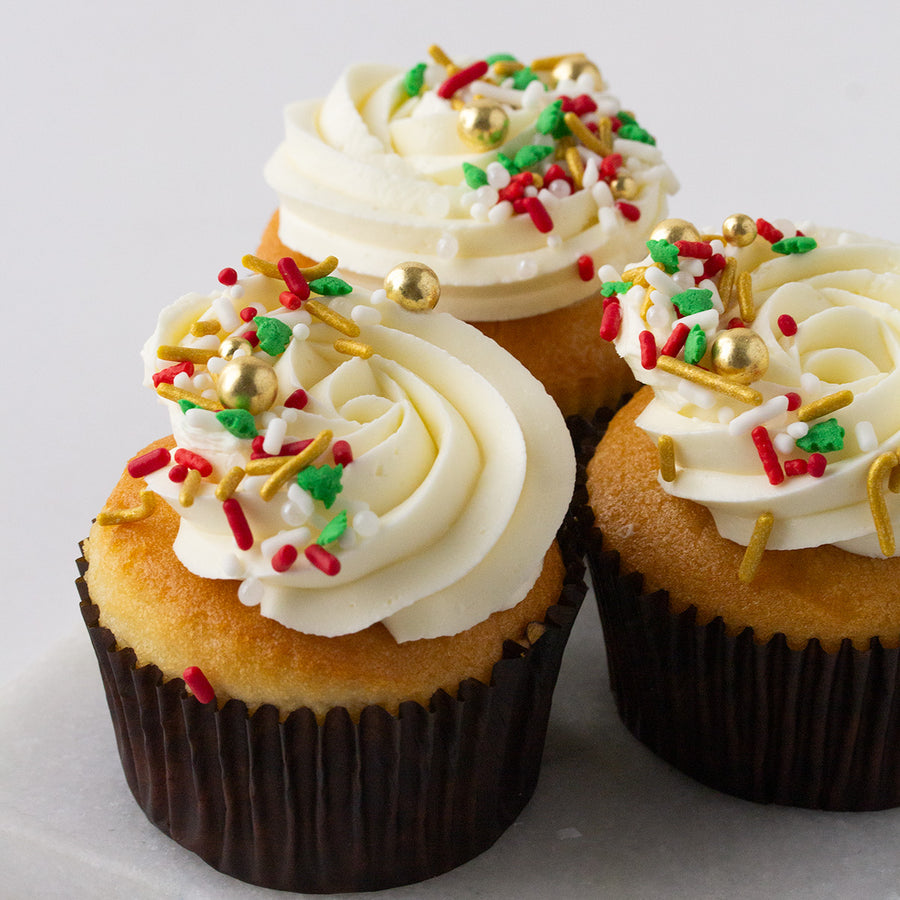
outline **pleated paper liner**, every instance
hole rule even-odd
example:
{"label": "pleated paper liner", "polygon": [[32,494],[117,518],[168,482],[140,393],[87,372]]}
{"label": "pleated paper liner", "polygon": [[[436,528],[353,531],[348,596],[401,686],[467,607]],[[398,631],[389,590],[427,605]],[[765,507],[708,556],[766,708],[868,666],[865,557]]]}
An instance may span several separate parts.
{"label": "pleated paper liner", "polygon": [[[251,714],[240,701],[201,704],[178,678],[165,682],[155,665],[137,666],[131,648],[117,649],[115,636],[100,624],[83,577],[77,580],[83,614],[98,660],[126,779],[135,799],[153,824],[222,873],[269,888],[316,893],[370,891],[420,881],[454,868],[486,850],[513,823],[533,793],[537,781],[553,693],[565,645],[586,590],[572,517],[559,533],[569,574],[558,602],[547,611],[542,634],[528,647],[508,640],[488,686],[473,679],[461,683],[456,697],[437,691],[427,709],[415,702],[402,703],[396,717],[377,706],[367,707],[355,722],[344,708],[331,709],[321,724],[308,708],[293,711],[281,722],[274,706],[263,706]],[[88,564],[82,559],[78,563],[82,577]]]}
{"label": "pleated paper liner", "polygon": [[886,648],[874,637],[867,650],[858,650],[846,639],[837,652],[828,653],[813,639],[801,650],[792,650],[780,633],[762,644],[756,641],[751,628],[730,636],[720,617],[704,625],[696,623],[694,606],[680,614],[670,613],[666,591],[644,594],[639,573],[621,574],[618,553],[602,550],[602,534],[596,528],[589,537],[588,558],[604,631],[611,685],[622,721],[639,740],[678,769],[713,788],[753,801],[832,810],[878,810],[900,805],[900,650]]}

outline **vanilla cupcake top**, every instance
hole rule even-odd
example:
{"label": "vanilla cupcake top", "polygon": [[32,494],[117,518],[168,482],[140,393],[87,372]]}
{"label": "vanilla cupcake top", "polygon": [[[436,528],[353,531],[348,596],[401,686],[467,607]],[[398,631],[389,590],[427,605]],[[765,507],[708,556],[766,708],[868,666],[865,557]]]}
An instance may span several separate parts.
{"label": "vanilla cupcake top", "polygon": [[900,247],[851,234],[741,216],[726,218],[721,235],[702,235],[682,219],[663,222],[646,245],[650,255],[624,271],[600,270],[606,302],[602,335],[613,342],[639,380],[654,387],[654,397],[637,422],[660,446],[660,482],[667,492],[708,506],[723,537],[748,546],[740,577],[751,581],[764,548],[785,550],[830,544],[867,556],[896,556],[895,534],[900,519]]}
{"label": "vanilla cupcake top", "polygon": [[285,111],[286,137],[264,169],[267,182],[278,192],[282,243],[316,260],[335,252],[354,281],[374,289],[385,271],[411,257],[430,265],[442,280],[442,309],[470,321],[518,318],[546,312],[588,297],[597,288],[592,276],[600,261],[620,266],[639,254],[652,226],[665,215],[667,196],[678,188],[650,132],[607,91],[598,68],[580,53],[525,64],[505,53],[457,66],[434,46],[430,58],[406,71],[389,66],[365,64],[348,67],[325,99],[292,103]]}
{"label": "vanilla cupcake top", "polygon": [[[187,569],[205,578],[240,579],[239,598],[290,628],[327,636],[352,633],[382,621],[399,641],[457,633],[522,600],[535,581],[573,493],[574,463],[569,434],[552,399],[518,362],[472,327],[432,308],[441,290],[433,272],[414,262],[394,270],[375,293],[353,288],[332,271],[337,260],[303,271],[288,258],[275,267],[249,256],[244,263],[262,273],[239,279],[234,269],[222,270],[219,287],[210,294],[188,294],[164,310],[143,351],[146,379],[169,409],[176,448],[155,450],[130,462],[129,469],[182,516],[174,550]],[[152,511],[149,493],[143,511],[105,511],[97,521],[113,525]]]}

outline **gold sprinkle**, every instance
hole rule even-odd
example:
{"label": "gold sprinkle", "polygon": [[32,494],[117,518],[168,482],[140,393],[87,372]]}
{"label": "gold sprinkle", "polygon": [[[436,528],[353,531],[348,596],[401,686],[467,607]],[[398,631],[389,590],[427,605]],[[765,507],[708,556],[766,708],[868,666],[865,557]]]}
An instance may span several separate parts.
{"label": "gold sprinkle", "polygon": [[576,189],[581,189],[583,185],[584,166],[579,152],[576,146],[572,145],[567,148],[565,152],[565,159],[568,165]]}
{"label": "gold sprinkle", "polygon": [[366,359],[370,358],[374,352],[372,347],[364,342],[347,339],[340,339],[334,342],[334,349],[341,353]]}
{"label": "gold sprinkle", "polygon": [[[574,136],[589,150],[602,156],[608,155],[603,146],[596,136],[589,130],[576,113],[572,112],[567,112],[564,116],[564,121]],[[568,161],[568,153],[566,157]]]}
{"label": "gold sprinkle", "polygon": [[539,190],[544,186],[544,181],[543,177],[540,173],[536,172],[532,172],[532,186]]}
{"label": "gold sprinkle", "polygon": [[210,319],[206,320],[197,320],[191,327],[190,332],[193,337],[200,337],[213,334],[217,334],[221,329],[221,325],[216,319]]}
{"label": "gold sprinkle", "polygon": [[360,333],[359,325],[338,313],[318,300],[310,299],[305,304],[303,308],[312,315],[350,338],[358,337]]}
{"label": "gold sprinkle", "polygon": [[512,76],[516,72],[524,68],[524,64],[516,60],[498,60],[493,65],[493,70],[495,75],[501,78]]}
{"label": "gold sprinkle", "polygon": [[596,136],[599,145],[603,156],[609,156],[613,151],[613,135],[611,119],[605,116],[598,120],[598,128]]}
{"label": "gold sprinkle", "polygon": [[216,487],[215,491],[215,495],[218,500],[223,502],[231,497],[246,474],[244,469],[239,466],[234,466],[219,483]]}
{"label": "gold sprinkle", "polygon": [[140,504],[136,507],[130,509],[108,510],[101,511],[98,515],[96,521],[99,526],[108,526],[135,522],[148,517],[153,513],[157,505],[157,495],[149,489],[145,489],[140,492]]}
{"label": "gold sprinkle", "polygon": [[162,360],[177,362],[189,361],[196,364],[206,364],[210,359],[219,355],[218,350],[185,347],[170,345],[159,345],[157,352],[157,357]]}
{"label": "gold sprinkle", "polygon": [[433,44],[428,49],[428,53],[437,64],[443,66],[448,70],[448,74],[452,74],[459,69],[447,55],[440,46]]}
{"label": "gold sprinkle", "polygon": [[883,491],[883,484],[884,476],[890,473],[898,464],[898,456],[896,452],[886,452],[877,457],[870,466],[867,476],[867,491],[869,503],[881,551],[885,557],[893,556],[895,549],[895,539],[892,522],[889,516]]}
{"label": "gold sprinkle", "polygon": [[260,489],[260,496],[266,501],[270,500],[287,481],[312,462],[326,450],[333,436],[332,431],[325,429],[316,436],[309,445],[296,455],[287,459],[269,478]]}
{"label": "gold sprinkle", "polygon": [[645,294],[640,311],[640,317],[647,325],[647,315],[653,303],[653,296],[654,290],[648,286],[645,291]]}
{"label": "gold sprinkle", "polygon": [[660,474],[664,482],[673,482],[676,477],[675,454],[674,442],[671,436],[667,435],[660,435],[658,443],[659,462]]}
{"label": "gold sprinkle", "polygon": [[723,305],[726,309],[730,306],[737,273],[737,260],[733,257],[729,257],[720,277],[718,289],[719,295]]}
{"label": "gold sprinkle", "polygon": [[554,153],[554,159],[557,160],[565,158],[566,153],[569,148],[575,146],[575,138],[571,135],[565,135],[556,142]]}
{"label": "gold sprinkle", "polygon": [[747,386],[736,383],[714,373],[689,364],[670,356],[660,355],[657,361],[657,367],[665,371],[707,388],[729,396],[734,399],[753,406],[758,406],[764,401],[761,393]]}
{"label": "gold sprinkle", "polygon": [[801,406],[796,410],[798,421],[807,422],[829,414],[850,404],[854,398],[853,392],[849,390],[842,390]]}
{"label": "gold sprinkle", "polygon": [[179,502],[184,507],[190,507],[193,503],[200,486],[201,480],[200,472],[196,469],[190,468],[179,492]]}
{"label": "gold sprinkle", "polygon": [[[891,470],[888,480],[888,489],[893,493],[900,493],[900,463]],[[900,458],[900,454],[898,454],[898,458]]]}
{"label": "gold sprinkle", "polygon": [[621,277],[622,281],[626,282],[630,282],[634,285],[638,285],[645,288],[651,287],[645,276],[646,270],[651,267],[660,267],[656,264],[635,267],[623,271]]}
{"label": "gold sprinkle", "polygon": [[175,402],[182,400],[187,400],[193,403],[197,406],[206,410],[215,412],[222,411],[224,408],[220,402],[205,398],[200,395],[161,381],[156,390],[157,394],[165,399]]}
{"label": "gold sprinkle", "polygon": [[764,512],[757,518],[752,535],[745,551],[739,570],[738,577],[741,582],[747,584],[751,583],[756,575],[774,523],[774,516],[769,512]]}
{"label": "gold sprinkle", "polygon": [[242,257],[242,264],[246,269],[271,278],[281,279],[282,277],[277,267],[277,265],[252,254],[247,254]]}
{"label": "gold sprinkle", "polygon": [[705,233],[699,236],[699,240],[706,243],[710,243],[717,240],[725,243],[725,239],[723,235],[719,234]]}
{"label": "gold sprinkle", "polygon": [[563,54],[535,59],[530,66],[531,70],[536,72],[550,70],[554,69],[562,60],[572,58],[584,58],[584,53],[577,53],[573,54]]}
{"label": "gold sprinkle", "polygon": [[737,278],[737,283],[738,301],[742,320],[747,324],[751,323],[755,318],[756,313],[753,299],[752,288],[752,275],[748,272],[742,272]]}
{"label": "gold sprinkle", "polygon": [[314,265],[308,267],[300,268],[300,271],[308,282],[330,275],[338,266],[338,258],[334,256],[328,256],[320,262]]}
{"label": "gold sprinkle", "polygon": [[247,476],[270,475],[277,471],[288,457],[276,456],[248,460],[245,468]]}

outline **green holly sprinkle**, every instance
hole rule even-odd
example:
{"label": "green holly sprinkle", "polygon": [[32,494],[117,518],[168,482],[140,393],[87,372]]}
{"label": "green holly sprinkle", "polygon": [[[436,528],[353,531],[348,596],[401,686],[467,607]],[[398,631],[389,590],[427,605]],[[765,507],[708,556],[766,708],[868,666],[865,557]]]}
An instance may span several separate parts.
{"label": "green holly sprinkle", "polygon": [[842,450],[845,429],[839,425],[836,418],[832,418],[813,425],[805,436],[796,440],[796,445],[804,451],[812,453],[824,453]]}
{"label": "green holly sprinkle", "polygon": [[292,329],[282,321],[274,318],[262,316],[256,316],[253,320],[254,325],[256,326],[260,349],[271,356],[277,356],[284,352],[292,337]]}
{"label": "green holly sprinkle", "polygon": [[489,66],[493,66],[497,62],[515,62],[517,58],[513,55],[508,53],[502,53],[502,52],[487,56],[485,59]]}
{"label": "green holly sprinkle", "polygon": [[772,244],[772,251],[786,255],[793,254],[800,254],[808,252],[817,247],[817,243],[814,238],[805,236],[796,236],[785,238]]}
{"label": "green holly sprinkle", "polygon": [[258,433],[253,415],[249,411],[241,409],[227,409],[216,413],[216,418],[229,433],[241,439],[250,439],[256,437]]}
{"label": "green holly sprinkle", "polygon": [[637,121],[633,114],[629,112],[624,110],[620,110],[616,115],[616,116],[622,124],[637,124]]}
{"label": "green holly sprinkle", "polygon": [[665,240],[649,240],[645,243],[650,252],[652,260],[663,265],[666,273],[672,274],[678,271],[679,265],[679,252],[677,247],[673,244]]}
{"label": "green holly sprinkle", "polygon": [[519,174],[520,170],[516,165],[514,160],[509,157],[502,152],[498,152],[497,157],[497,161],[503,165],[511,175]]}
{"label": "green holly sprinkle", "polygon": [[297,475],[297,484],[309,493],[313,498],[322,502],[326,509],[332,506],[337,496],[342,490],[341,480],[343,468],[342,463],[332,467],[325,465],[316,467],[311,466],[304,469]]}
{"label": "green holly sprinkle", "polygon": [[625,123],[619,129],[617,133],[619,137],[655,146],[657,141],[652,135],[636,123]]}
{"label": "green holly sprinkle", "polygon": [[349,283],[335,276],[326,276],[309,282],[309,286],[312,291],[318,294],[328,296],[339,296],[351,293],[353,289]]}
{"label": "green holly sprinkle", "polygon": [[419,63],[408,71],[404,77],[404,88],[409,97],[416,97],[420,93],[424,83],[424,75],[427,67],[425,63]]}
{"label": "green holly sprinkle", "polygon": [[[516,90],[523,90],[532,82],[539,79],[538,75],[534,73],[530,67],[526,66],[512,74],[513,86]],[[549,89],[544,84],[544,91]]]}
{"label": "green holly sprinkle", "polygon": [[684,361],[692,365],[696,365],[703,357],[706,351],[707,345],[707,339],[705,333],[698,323],[690,331],[686,339],[684,349]]}
{"label": "green holly sprinkle", "polygon": [[318,545],[323,546],[340,538],[346,530],[348,522],[348,515],[346,510],[342,510],[339,514],[332,518],[322,530],[319,537],[316,542]]}
{"label": "green holly sprinkle", "polygon": [[194,408],[198,408],[198,404],[186,398],[181,398],[177,402],[183,414],[186,414],[189,410]]}
{"label": "green holly sprinkle", "polygon": [[525,169],[537,164],[553,152],[553,148],[548,146],[526,145],[521,148],[517,151],[513,160],[513,164],[520,169]]}
{"label": "green holly sprinkle", "polygon": [[624,294],[633,286],[633,282],[626,281],[604,282],[601,288],[601,295],[605,297],[610,297],[619,294]]}
{"label": "green holly sprinkle", "polygon": [[682,316],[686,316],[711,309],[713,308],[712,295],[712,291],[708,289],[693,288],[674,295],[670,298],[673,304]]}
{"label": "green holly sprinkle", "polygon": [[543,110],[538,117],[535,127],[539,133],[551,135],[554,139],[559,139],[570,134],[570,130],[563,119],[565,115],[562,109],[562,98],[555,101]]}
{"label": "green holly sprinkle", "polygon": [[467,185],[470,189],[475,190],[487,184],[488,180],[486,172],[478,166],[467,162],[462,163],[463,174]]}

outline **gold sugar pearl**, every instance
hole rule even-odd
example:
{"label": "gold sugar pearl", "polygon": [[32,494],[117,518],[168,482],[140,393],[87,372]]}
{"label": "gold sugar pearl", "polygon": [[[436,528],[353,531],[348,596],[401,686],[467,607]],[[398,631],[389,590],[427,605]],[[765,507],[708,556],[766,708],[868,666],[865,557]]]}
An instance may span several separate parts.
{"label": "gold sugar pearl", "polygon": [[220,345],[219,355],[226,360],[231,360],[239,350],[245,350],[248,355],[252,353],[253,347],[248,339],[236,335],[231,335],[223,340]]}
{"label": "gold sugar pearl", "polygon": [[603,90],[604,84],[601,73],[596,64],[582,54],[564,56],[552,69],[552,77],[558,82],[564,80],[577,81],[579,77],[586,73],[592,74],[594,81],[594,89],[598,91]]}
{"label": "gold sugar pearl", "polygon": [[768,369],[769,361],[768,349],[763,338],[755,332],[746,328],[734,328],[720,332],[713,341],[710,352],[712,367],[716,373],[740,384],[749,384],[763,376]]}
{"label": "gold sugar pearl", "polygon": [[493,101],[485,99],[476,99],[463,106],[458,113],[457,131],[460,137],[467,145],[481,151],[491,150],[502,144],[508,133],[510,121],[508,115],[501,105]]}
{"label": "gold sugar pearl", "polygon": [[417,262],[406,262],[397,266],[388,273],[384,280],[384,287],[387,297],[406,309],[415,312],[426,311],[434,308],[439,300],[441,288],[439,280],[435,272],[425,264]]}
{"label": "gold sugar pearl", "polygon": [[681,241],[695,242],[700,240],[700,234],[697,228],[689,221],[678,218],[669,218],[658,223],[650,234],[650,240],[665,240],[672,244]]}
{"label": "gold sugar pearl", "polygon": [[221,370],[216,381],[217,392],[220,400],[226,408],[243,409],[256,415],[270,408],[276,399],[278,387],[278,378],[272,366],[255,357],[246,356],[233,359]]}
{"label": "gold sugar pearl", "polygon": [[722,226],[722,235],[727,243],[740,247],[745,247],[752,243],[758,234],[755,222],[750,216],[743,214],[734,214],[725,219]]}
{"label": "gold sugar pearl", "polygon": [[623,173],[618,175],[610,181],[609,185],[614,198],[619,199],[630,200],[636,198],[638,194],[638,186],[636,180],[629,175]]}

